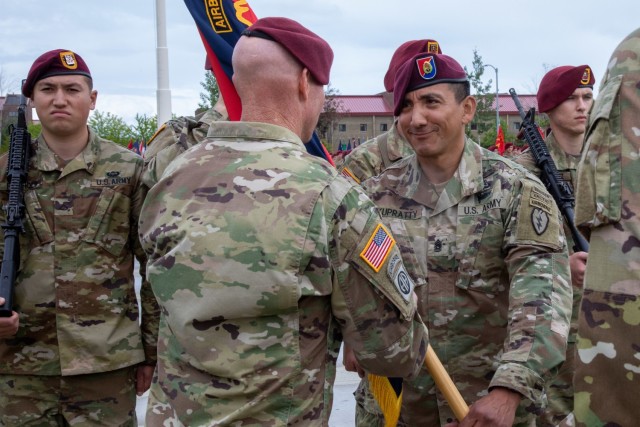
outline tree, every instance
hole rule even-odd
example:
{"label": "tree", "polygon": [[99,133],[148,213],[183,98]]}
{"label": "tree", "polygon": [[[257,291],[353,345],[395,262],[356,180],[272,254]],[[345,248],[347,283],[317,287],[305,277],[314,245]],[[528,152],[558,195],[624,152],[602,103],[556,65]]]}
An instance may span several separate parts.
{"label": "tree", "polygon": [[36,124],[32,123],[27,125],[28,131],[32,138],[33,139],[37,138],[40,134],[41,132],[42,126],[40,123]]}
{"label": "tree", "polygon": [[150,117],[145,114],[144,115],[136,114],[135,119],[135,124],[131,126],[131,132],[135,140],[143,141],[148,142],[157,130],[157,115],[152,116]]}
{"label": "tree", "polygon": [[104,114],[96,110],[92,116],[90,117],[88,122],[89,126],[95,130],[97,134],[101,137],[115,142],[126,147],[131,139],[135,137],[131,129],[121,117],[112,114],[108,112]]}
{"label": "tree", "polygon": [[478,133],[478,138],[482,141],[482,135],[493,128],[494,142],[496,133],[495,124],[495,109],[491,108],[496,95],[491,92],[493,86],[491,78],[486,85],[483,81],[483,76],[485,68],[482,58],[476,48],[473,51],[474,58],[472,64],[473,69],[470,71],[465,65],[464,69],[469,79],[472,90],[472,95],[475,96],[477,103],[476,113],[472,125]]}
{"label": "tree", "polygon": [[[497,137],[497,131],[495,125],[483,133],[478,142],[483,147],[489,147],[495,144]],[[508,127],[505,121],[501,120],[500,125],[502,128],[504,135],[505,143],[511,142],[515,145],[522,145],[522,142],[516,141],[517,135],[512,132]]]}
{"label": "tree", "polygon": [[345,112],[341,101],[335,98],[341,93],[329,83],[325,90],[325,99],[323,109],[320,115],[316,130],[323,143],[331,153],[332,136],[336,120],[339,116],[338,112]]}
{"label": "tree", "polygon": [[211,108],[215,105],[218,100],[220,95],[219,88],[217,81],[213,73],[209,71],[205,71],[205,80],[200,83],[201,87],[206,91],[200,93],[200,98],[201,102],[197,105],[200,109],[207,110]]}

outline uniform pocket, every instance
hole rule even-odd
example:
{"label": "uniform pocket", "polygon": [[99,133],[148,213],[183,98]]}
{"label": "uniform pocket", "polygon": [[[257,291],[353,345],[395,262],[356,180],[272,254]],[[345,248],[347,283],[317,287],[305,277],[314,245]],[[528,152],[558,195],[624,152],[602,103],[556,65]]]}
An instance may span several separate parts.
{"label": "uniform pocket", "polygon": [[115,257],[119,256],[127,244],[129,239],[130,227],[130,211],[131,199],[126,195],[109,188],[102,189],[94,212],[89,220],[82,241],[89,243],[94,244]]}
{"label": "uniform pocket", "polygon": [[504,257],[502,253],[504,230],[502,223],[492,218],[484,216],[461,217],[458,227],[458,242],[463,242],[458,252],[459,260],[459,276],[456,282],[458,288],[496,295],[505,290],[500,280],[504,266]]}

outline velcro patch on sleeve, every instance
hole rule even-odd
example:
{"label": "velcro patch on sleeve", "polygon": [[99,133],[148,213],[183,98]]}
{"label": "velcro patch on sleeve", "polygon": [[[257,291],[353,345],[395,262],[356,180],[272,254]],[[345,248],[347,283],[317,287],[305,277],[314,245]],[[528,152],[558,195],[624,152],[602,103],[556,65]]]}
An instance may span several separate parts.
{"label": "velcro patch on sleeve", "polygon": [[374,230],[363,250],[361,251],[360,256],[377,274],[391,252],[391,250],[395,244],[395,241],[391,235],[381,222]]}
{"label": "velcro patch on sleeve", "polygon": [[399,255],[394,255],[388,264],[387,271],[387,275],[392,282],[399,293],[406,302],[409,302],[415,286],[414,282],[409,275]]}
{"label": "velcro patch on sleeve", "polygon": [[544,188],[531,181],[523,180],[523,189],[517,214],[517,219],[516,240],[520,242],[533,242],[556,248],[560,248],[562,245],[560,235],[561,226],[559,218],[558,210],[552,197]]}
{"label": "velcro patch on sleeve", "polygon": [[369,225],[367,232],[363,233],[360,241],[357,245],[357,250],[352,252],[348,261],[356,266],[356,270],[366,278],[372,286],[398,308],[404,319],[408,320],[414,315],[416,308],[412,296],[415,285],[408,273],[403,263],[398,245],[385,227],[378,222]]}

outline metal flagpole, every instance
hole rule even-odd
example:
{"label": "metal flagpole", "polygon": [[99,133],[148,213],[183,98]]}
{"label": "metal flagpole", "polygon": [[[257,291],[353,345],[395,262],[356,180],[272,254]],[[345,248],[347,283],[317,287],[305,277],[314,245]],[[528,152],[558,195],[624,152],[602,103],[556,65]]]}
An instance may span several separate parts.
{"label": "metal flagpole", "polygon": [[490,64],[484,64],[485,66],[493,68],[495,70],[496,78],[496,132],[499,132],[500,123],[499,114],[499,102],[498,81],[498,68]]}
{"label": "metal flagpole", "polygon": [[166,7],[165,0],[156,0],[156,19],[157,41],[156,45],[157,63],[157,123],[159,128],[164,123],[171,119],[172,114],[171,101],[171,94],[169,82],[169,70],[168,51],[166,29]]}

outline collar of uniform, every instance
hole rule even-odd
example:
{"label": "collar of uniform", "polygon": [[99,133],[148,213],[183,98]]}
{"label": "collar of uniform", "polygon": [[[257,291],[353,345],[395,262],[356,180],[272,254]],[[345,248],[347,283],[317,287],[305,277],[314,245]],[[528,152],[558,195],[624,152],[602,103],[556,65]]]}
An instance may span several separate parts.
{"label": "collar of uniform", "polygon": [[[420,201],[416,199],[422,174],[422,170],[419,164],[416,156],[414,154],[397,162],[388,168],[380,176],[380,185],[403,197]],[[465,137],[465,144],[462,157],[457,169],[452,178],[460,183],[459,189],[455,191],[458,195],[457,197],[466,197],[481,191],[484,187],[482,172],[482,161],[483,157],[481,147],[472,140]],[[448,185],[447,190],[452,189]]]}
{"label": "collar of uniform", "polygon": [[467,197],[482,191],[484,187],[483,168],[482,164],[483,160],[483,152],[481,146],[469,138],[465,136],[465,145],[462,157],[457,169],[456,174],[461,183],[461,197]]}
{"label": "collar of uniform", "polygon": [[[450,198],[458,200],[462,198],[470,196],[481,191],[484,187],[482,163],[483,158],[482,149],[479,145],[466,136],[462,155],[460,161],[456,170],[449,182],[454,181],[459,185],[447,185],[446,190]],[[421,175],[422,171],[416,158],[414,158],[412,167],[416,173]],[[416,177],[411,180],[417,184],[412,191],[417,191],[417,185],[420,181],[420,177]]]}
{"label": "collar of uniform", "polygon": [[[89,141],[81,153],[67,163],[63,169],[65,175],[74,171],[83,169],[92,174],[100,151],[100,139],[92,129],[88,127],[89,131]],[[52,171],[60,169],[56,160],[56,156],[46,143],[42,134],[40,134],[37,139],[38,147],[36,157],[36,167],[42,171]]]}
{"label": "collar of uniform", "polygon": [[554,135],[551,131],[544,140],[548,148],[549,153],[554,161],[555,164],[558,171],[562,171],[570,169],[576,169],[578,164],[579,160],[573,156],[566,154],[560,145]]}
{"label": "collar of uniform", "polygon": [[297,135],[288,129],[280,126],[265,123],[255,122],[213,122],[208,130],[207,139],[211,138],[216,139],[225,138],[258,141],[262,140],[286,142],[299,145],[302,150],[306,151],[303,143]]}
{"label": "collar of uniform", "polygon": [[218,111],[213,108],[207,110],[203,113],[199,115],[196,115],[195,119],[199,123],[203,123],[209,125],[214,122],[223,121],[228,121],[228,116],[224,115]]}
{"label": "collar of uniform", "polygon": [[393,162],[398,160],[409,156],[413,154],[413,150],[410,144],[399,132],[397,128],[397,118],[393,124],[387,136],[387,147],[389,160]]}

